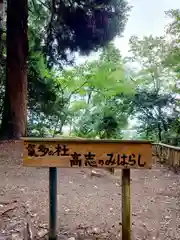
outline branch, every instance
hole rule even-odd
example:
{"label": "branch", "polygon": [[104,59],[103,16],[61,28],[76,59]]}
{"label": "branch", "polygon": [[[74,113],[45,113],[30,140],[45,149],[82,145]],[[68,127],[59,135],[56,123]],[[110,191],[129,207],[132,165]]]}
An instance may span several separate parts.
{"label": "branch", "polygon": [[[44,6],[47,10],[51,11],[50,10],[49,6],[48,6],[40,0],[38,0],[42,6]],[[35,5],[36,5],[35,0],[32,0],[34,8],[35,9],[36,8]]]}
{"label": "branch", "polygon": [[82,85],[73,91],[71,93],[69,96],[68,100],[70,100],[73,94],[74,94],[82,88],[87,82],[86,80]]}
{"label": "branch", "polygon": [[60,89],[61,93],[61,100],[64,105],[64,89],[62,87],[61,83],[58,83],[57,87],[59,91]]}

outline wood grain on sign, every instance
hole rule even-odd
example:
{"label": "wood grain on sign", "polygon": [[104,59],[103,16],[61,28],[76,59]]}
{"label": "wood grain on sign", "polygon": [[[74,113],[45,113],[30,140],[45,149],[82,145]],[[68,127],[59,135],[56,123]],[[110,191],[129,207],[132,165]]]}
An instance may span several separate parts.
{"label": "wood grain on sign", "polygon": [[115,168],[152,168],[152,146],[150,142],[144,141],[132,141],[110,140],[98,140],[76,139],[48,139],[28,138],[24,138],[24,166],[37,167],[49,167],[72,168],[87,167],[108,168],[106,167]]}

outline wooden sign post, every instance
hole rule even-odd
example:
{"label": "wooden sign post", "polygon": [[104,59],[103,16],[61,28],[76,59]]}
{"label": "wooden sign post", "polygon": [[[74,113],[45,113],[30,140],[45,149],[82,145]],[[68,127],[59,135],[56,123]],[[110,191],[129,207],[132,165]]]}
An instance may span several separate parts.
{"label": "wooden sign post", "polygon": [[144,141],[133,141],[111,140],[99,140],[77,139],[49,139],[27,138],[23,138],[24,142],[24,166],[31,167],[49,167],[49,203],[50,215],[49,236],[49,240],[56,240],[57,198],[57,175],[56,168],[80,168],[84,167],[89,168],[122,168],[122,240],[131,240],[131,216],[130,181],[130,169],[150,169],[152,166],[152,146],[150,142]]}
{"label": "wooden sign post", "polygon": [[53,167],[50,167],[49,170],[49,240],[56,240],[56,230],[57,212],[57,168]]}

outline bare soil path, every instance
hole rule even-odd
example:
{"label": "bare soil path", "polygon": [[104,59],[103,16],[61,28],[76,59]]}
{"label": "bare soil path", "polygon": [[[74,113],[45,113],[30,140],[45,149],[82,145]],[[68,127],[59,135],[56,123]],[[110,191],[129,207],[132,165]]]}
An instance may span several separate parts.
{"label": "bare soil path", "polygon": [[[100,170],[100,176],[91,176],[90,170],[58,169],[58,229],[59,239],[67,239],[71,237],[80,237],[77,239],[120,239],[121,233],[121,171],[116,171],[115,176],[111,175],[105,170]],[[48,228],[49,211],[48,206],[48,169],[26,168],[22,166],[22,146],[19,142],[13,143],[3,143],[0,143],[0,159],[1,163],[0,168],[0,239],[27,239],[27,234],[33,239],[46,239],[46,235]],[[132,170],[132,204],[133,240],[140,239],[176,240],[180,239],[180,176],[167,169],[157,165],[151,170]]]}

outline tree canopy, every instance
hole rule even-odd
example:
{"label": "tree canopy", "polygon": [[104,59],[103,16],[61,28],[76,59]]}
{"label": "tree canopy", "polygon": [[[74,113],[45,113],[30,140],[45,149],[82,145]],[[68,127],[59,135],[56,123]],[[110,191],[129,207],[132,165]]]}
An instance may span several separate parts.
{"label": "tree canopy", "polygon": [[[116,36],[120,36],[123,32],[128,15],[129,7],[125,1],[54,1],[46,0],[42,2],[34,0],[29,2],[29,26],[28,30],[29,42],[28,69],[28,121],[27,132],[28,136],[53,137],[60,136],[65,133],[69,135],[90,138],[126,138],[148,139],[176,145],[180,145],[179,136],[180,131],[179,82],[179,58],[180,54],[179,37],[180,32],[179,23],[180,13],[179,9],[169,10],[166,14],[171,20],[168,26],[166,26],[164,36],[156,37],[151,35],[142,37],[132,36],[129,40],[129,56],[124,58],[111,40]],[[1,38],[1,46],[3,50],[1,56],[1,76],[0,113],[1,119],[4,107],[3,98],[5,92],[6,74],[6,50],[5,41]],[[87,54],[98,49],[98,57],[94,60],[88,60],[81,64],[75,64],[75,54]],[[135,62],[137,67],[133,68],[131,64]],[[126,135],[132,132],[132,136]]]}
{"label": "tree canopy", "polygon": [[[58,71],[64,67],[64,64],[72,64],[74,61],[74,53],[85,54],[89,54],[92,50],[96,50],[105,46],[116,36],[122,33],[127,19],[127,14],[129,10],[128,4],[125,0],[109,1],[56,1],[44,0],[46,1],[33,0],[29,1],[25,0],[19,0],[15,3],[11,1],[7,1],[7,16],[6,43],[3,47],[7,53],[6,60],[6,79],[3,85],[5,92],[3,97],[2,122],[0,130],[1,138],[19,138],[25,134],[27,113],[26,114],[27,104],[27,91],[29,96],[34,89],[34,82],[40,88],[34,92],[41,95],[41,100],[46,97],[45,89],[48,90],[52,82],[52,73],[50,73],[52,69]],[[27,25],[28,9],[29,11],[29,25]],[[29,54],[28,47],[27,32],[29,36]],[[27,81],[29,75],[32,82]],[[16,89],[12,86],[16,85],[19,89]],[[35,82],[37,77],[40,82]],[[28,73],[27,71],[27,59],[28,61]],[[32,98],[29,103],[32,104]],[[3,56],[3,51],[0,55]],[[2,35],[0,41],[2,42]]]}
{"label": "tree canopy", "polygon": [[35,15],[39,15],[44,27],[46,33],[44,36],[44,50],[48,57],[50,65],[65,62],[71,63],[73,60],[74,52],[78,52],[81,54],[89,54],[93,50],[97,50],[107,45],[114,37],[122,34],[125,26],[130,8],[126,0],[109,0],[105,1],[93,0],[80,0],[70,1],[64,0],[60,1],[54,0],[45,0],[43,5],[41,1],[33,0],[31,3],[32,10]]}

